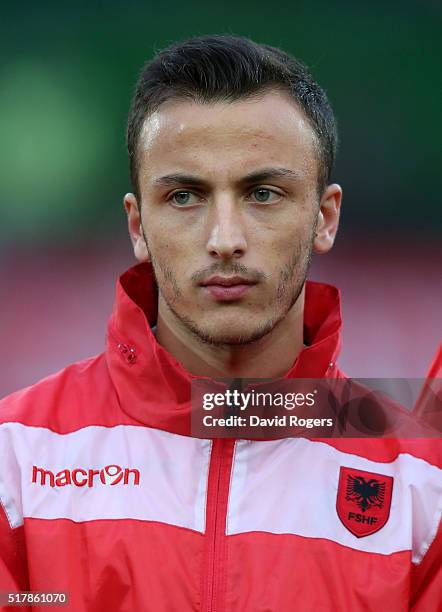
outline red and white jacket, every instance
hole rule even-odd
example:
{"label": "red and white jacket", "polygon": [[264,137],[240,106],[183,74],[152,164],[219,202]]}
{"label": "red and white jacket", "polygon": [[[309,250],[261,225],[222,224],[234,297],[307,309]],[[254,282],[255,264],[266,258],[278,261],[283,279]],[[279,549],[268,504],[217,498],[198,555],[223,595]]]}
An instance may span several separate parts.
{"label": "red and white jacket", "polygon": [[[105,353],[73,365],[31,387],[11,395],[0,403],[0,591],[69,592],[69,609],[77,612],[132,611],[173,612],[311,612],[352,612],[374,610],[435,612],[442,610],[442,455],[439,441],[383,439],[310,440],[305,438],[288,438],[269,441],[195,438],[190,435],[190,386],[193,377],[155,340],[150,328],[155,322],[157,298],[151,268],[143,263],[127,271],[118,282],[115,307],[109,326]],[[335,364],[339,348],[341,323],[338,291],[330,286],[309,282],[306,289],[305,334],[307,344],[286,377],[321,378],[342,376]],[[348,479],[362,477],[380,482],[384,492],[379,499],[389,510],[382,518],[383,527],[366,528],[367,515],[353,499],[353,524],[338,514],[337,498]]]}

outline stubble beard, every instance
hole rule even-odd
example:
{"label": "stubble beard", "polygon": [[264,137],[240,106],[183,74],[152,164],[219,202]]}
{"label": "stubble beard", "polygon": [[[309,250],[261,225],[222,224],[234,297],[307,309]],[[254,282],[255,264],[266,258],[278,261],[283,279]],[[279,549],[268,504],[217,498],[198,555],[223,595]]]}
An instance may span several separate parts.
{"label": "stubble beard", "polygon": [[[297,245],[290,261],[280,270],[279,281],[274,302],[277,306],[276,311],[271,317],[259,324],[252,332],[234,335],[230,334],[214,333],[201,327],[197,322],[177,310],[182,294],[174,274],[170,268],[159,263],[152,254],[145,234],[143,229],[143,234],[149,256],[152,266],[159,293],[166,306],[181,327],[202,343],[221,348],[226,347],[246,345],[258,342],[267,335],[285,318],[300,296],[305,283],[310,265],[314,238],[314,231],[306,244]],[[160,276],[169,284],[172,292],[170,296],[162,290],[161,283],[157,283]]]}

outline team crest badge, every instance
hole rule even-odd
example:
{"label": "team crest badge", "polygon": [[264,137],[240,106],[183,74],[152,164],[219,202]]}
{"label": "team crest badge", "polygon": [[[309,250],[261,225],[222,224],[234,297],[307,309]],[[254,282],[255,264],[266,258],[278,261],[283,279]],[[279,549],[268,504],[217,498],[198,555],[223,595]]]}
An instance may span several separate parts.
{"label": "team crest badge", "polygon": [[387,523],[390,513],[393,485],[393,477],[346,467],[341,467],[339,481],[336,506],[338,515],[344,526],[357,537],[363,537],[371,535],[380,530]]}

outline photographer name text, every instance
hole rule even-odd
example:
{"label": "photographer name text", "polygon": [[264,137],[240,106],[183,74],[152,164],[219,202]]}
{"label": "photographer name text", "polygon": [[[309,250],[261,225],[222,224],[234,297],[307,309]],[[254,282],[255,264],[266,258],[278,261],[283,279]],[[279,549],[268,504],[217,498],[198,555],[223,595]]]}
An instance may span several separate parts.
{"label": "photographer name text", "polygon": [[296,415],[285,415],[270,417],[260,417],[256,415],[249,415],[245,416],[231,415],[227,417],[215,417],[211,415],[205,415],[203,418],[203,425],[207,427],[297,427],[310,429],[314,427],[333,427],[334,423],[332,418],[301,418]]}

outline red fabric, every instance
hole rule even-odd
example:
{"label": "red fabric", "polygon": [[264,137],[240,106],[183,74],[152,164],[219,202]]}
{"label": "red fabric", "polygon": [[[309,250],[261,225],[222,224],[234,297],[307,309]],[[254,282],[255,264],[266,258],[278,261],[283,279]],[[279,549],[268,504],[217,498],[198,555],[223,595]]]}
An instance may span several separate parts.
{"label": "red fabric", "polygon": [[[203,547],[203,536],[193,531],[159,523],[129,520],[119,521],[94,521],[78,523],[63,519],[51,520],[25,519],[25,534],[28,542],[40,542],[40,546],[32,546],[28,551],[28,569],[31,588],[52,592],[68,592],[70,596],[68,609],[83,612],[101,612],[111,610],[126,612],[138,610],[198,610]],[[34,610],[47,610],[46,607],[34,606]],[[163,600],[167,593],[167,607]]]}
{"label": "red fabric", "polygon": [[437,351],[430,366],[427,374],[427,378],[442,378],[442,342],[439,346]]}
{"label": "red fabric", "polygon": [[203,564],[205,570],[202,574],[202,599],[210,610],[222,610],[224,599],[226,567],[226,551],[227,539],[225,535],[225,527],[229,489],[229,483],[232,464],[234,444],[233,440],[215,439],[212,452],[209,476],[209,485],[207,497],[207,515],[205,553]]}
{"label": "red fabric", "polygon": [[413,411],[416,417],[426,424],[436,429],[442,437],[442,344],[441,342],[430,366],[419,397]]}
{"label": "red fabric", "polygon": [[23,527],[19,527],[11,529],[4,509],[0,502],[0,590],[26,590],[28,587],[28,578],[26,562],[24,531]]}
{"label": "red fabric", "polygon": [[229,567],[228,588],[226,595],[226,610],[246,610],[251,612],[284,611],[298,610],[302,612],[317,610],[332,612],[363,612],[370,610],[386,610],[398,612],[408,609],[410,581],[408,569],[410,562],[409,552],[400,552],[388,556],[358,552],[325,540],[261,533],[246,533],[228,538],[228,557],[238,561]]}
{"label": "red fabric", "polygon": [[426,612],[433,609],[438,610],[442,610],[442,524],[440,522],[438,532],[431,545],[421,564],[417,566],[413,566],[411,581],[411,588],[410,609],[414,612]]}
{"label": "red fabric", "polygon": [[[332,612],[384,609],[397,612],[413,607],[416,612],[442,609],[441,558],[442,533],[440,529],[419,567],[413,566],[409,549],[392,554],[367,553],[329,540],[277,533],[255,532],[226,535],[226,516],[231,494],[230,483],[234,451],[234,440],[215,440],[209,460],[204,533],[160,522],[125,519],[76,522],[62,518],[47,520],[25,517],[22,525],[13,527],[0,506],[0,591],[23,589],[70,592],[69,611],[86,612],[146,610],[150,611],[273,612],[322,610]],[[106,353],[73,366],[5,399],[0,405],[0,424],[18,423],[66,434],[91,426],[133,425],[152,428],[186,436],[190,436],[190,390],[193,377],[157,342],[149,328],[155,321],[157,297],[151,267],[143,263],[124,273],[117,286],[115,308],[109,324]],[[307,283],[305,310],[305,338],[308,345],[301,353],[286,377],[318,378],[343,376],[336,365],[340,344],[341,319],[338,290],[318,283]],[[394,461],[400,453],[408,453],[435,466],[442,466],[440,447],[428,440],[345,440],[323,440],[351,457],[359,456],[386,463]],[[0,497],[2,490],[2,451],[0,447]],[[180,469],[173,462],[173,451],[169,469]],[[292,502],[302,505],[302,497]]]}

